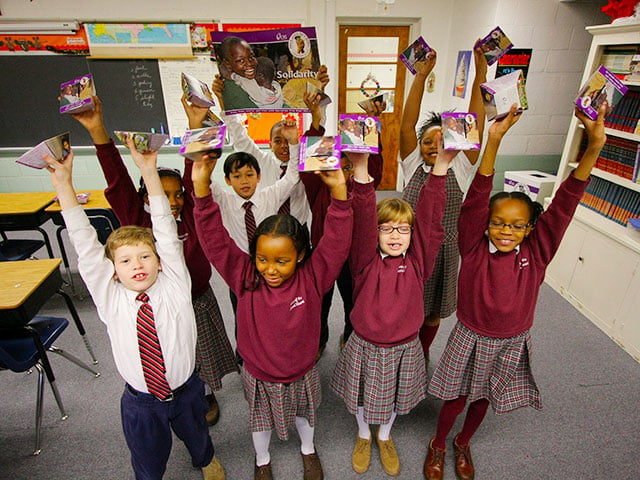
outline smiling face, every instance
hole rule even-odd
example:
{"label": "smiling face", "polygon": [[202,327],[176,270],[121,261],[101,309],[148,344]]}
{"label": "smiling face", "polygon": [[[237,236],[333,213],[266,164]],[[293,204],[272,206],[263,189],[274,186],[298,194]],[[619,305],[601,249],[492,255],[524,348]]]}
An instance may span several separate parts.
{"label": "smiling face", "polygon": [[282,162],[285,163],[289,161],[289,144],[287,140],[282,133],[282,126],[275,126],[271,132],[270,147],[275,156]]}
{"label": "smiling face", "polygon": [[256,268],[259,273],[265,280],[267,285],[275,288],[279,287],[286,281],[294,275],[298,263],[304,256],[304,252],[300,253],[296,250],[293,240],[288,236],[268,234],[259,236],[256,243],[256,253],[255,258]]}
{"label": "smiling face", "polygon": [[515,249],[531,231],[531,227],[528,225],[530,221],[530,211],[528,206],[521,200],[509,198],[504,198],[495,201],[492,208],[489,222],[488,233],[489,239],[500,252],[508,253]]}
{"label": "smiling face", "polygon": [[160,262],[152,247],[145,243],[140,243],[133,245],[123,245],[115,249],[113,253],[113,261],[115,269],[114,278],[120,281],[124,287],[130,290],[138,292],[143,292],[147,290],[156,282],[161,266]]}
{"label": "smiling face", "polygon": [[238,42],[230,48],[228,57],[224,61],[225,66],[235,73],[248,79],[254,79],[257,65],[257,60],[253,51],[246,41]]}
{"label": "smiling face", "polygon": [[437,134],[441,131],[441,127],[429,127],[420,140],[420,150],[423,161],[428,165],[434,165],[437,157]]}
{"label": "smiling face", "polygon": [[[411,239],[411,226],[408,222],[394,221],[389,221],[378,225],[379,230],[378,235],[379,247],[382,253],[394,257],[399,256],[405,253],[409,247]],[[384,233],[380,231],[381,227],[383,229],[386,227],[391,227],[392,229],[390,233]],[[400,233],[398,228],[402,229],[404,227],[409,229],[409,233]]]}
{"label": "smiling face", "polygon": [[240,168],[234,168],[231,172],[228,177],[225,177],[225,182],[232,187],[235,193],[236,193],[246,200],[250,199],[254,194],[261,177],[251,165],[246,165]]}
{"label": "smiling face", "polygon": [[[160,178],[165,193],[169,201],[172,214],[177,220],[184,206],[184,192],[181,181],[177,178],[173,176],[164,176]],[[144,202],[149,205],[148,194],[144,195]]]}

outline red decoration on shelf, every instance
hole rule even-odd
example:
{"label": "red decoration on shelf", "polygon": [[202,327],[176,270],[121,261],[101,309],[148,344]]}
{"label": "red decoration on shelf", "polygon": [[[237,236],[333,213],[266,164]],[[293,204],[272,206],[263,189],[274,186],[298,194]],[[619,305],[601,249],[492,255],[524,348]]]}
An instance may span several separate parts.
{"label": "red decoration on shelf", "polygon": [[639,0],[609,0],[608,5],[601,7],[601,11],[612,18],[612,20],[619,18],[633,16],[635,7]]}

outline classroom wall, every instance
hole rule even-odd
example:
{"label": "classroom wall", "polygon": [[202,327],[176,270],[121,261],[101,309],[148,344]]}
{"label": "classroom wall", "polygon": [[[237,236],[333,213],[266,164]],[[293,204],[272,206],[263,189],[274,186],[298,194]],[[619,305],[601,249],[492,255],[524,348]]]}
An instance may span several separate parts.
{"label": "classroom wall", "polygon": [[[141,21],[220,20],[228,22],[298,22],[316,27],[320,40],[320,55],[331,72],[337,72],[337,26],[341,23],[398,23],[412,25],[412,38],[422,35],[438,52],[439,61],[435,69],[436,87],[434,92],[424,96],[423,110],[466,109],[468,100],[460,101],[452,96],[451,91],[458,51],[471,48],[477,38],[486,35],[495,25],[500,25],[516,46],[534,48],[527,87],[530,109],[504,140],[497,166],[496,187],[502,183],[501,171],[535,169],[554,172],[558,164],[572,112],[571,102],[578,89],[591,38],[584,26],[607,23],[611,20],[598,10],[607,0],[565,2],[552,0],[397,0],[384,11],[378,0],[298,0],[294,10],[288,0],[269,0],[269,9],[256,0],[228,2],[204,2],[197,0],[168,1],[140,0],[133,9],[129,0],[87,0],[83,2],[36,0],[30,1],[0,0],[1,19],[77,19],[83,21]],[[0,192],[52,190],[45,172],[38,172],[15,164],[16,152],[0,151]],[[80,189],[100,189],[105,185],[92,149],[79,149],[76,153],[76,186]],[[165,149],[160,156],[160,164],[179,168],[183,162],[174,149]],[[335,102],[328,111],[328,129],[335,128]],[[337,99],[336,83],[329,84],[329,95]],[[488,77],[493,78],[493,68]]]}

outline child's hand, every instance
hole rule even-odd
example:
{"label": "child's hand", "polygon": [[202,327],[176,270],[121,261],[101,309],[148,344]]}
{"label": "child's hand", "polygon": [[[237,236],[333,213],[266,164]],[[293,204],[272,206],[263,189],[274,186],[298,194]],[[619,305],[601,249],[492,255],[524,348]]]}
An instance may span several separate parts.
{"label": "child's hand", "polygon": [[97,144],[103,144],[111,142],[104,126],[101,101],[97,96],[93,96],[93,100],[95,105],[94,109],[87,110],[79,113],[72,113],[69,115],[79,122],[90,134],[94,143]]}
{"label": "child's hand", "polygon": [[219,104],[221,109],[224,110],[223,96],[224,86],[224,79],[220,74],[216,74],[213,81],[212,86],[212,90],[218,99]]}
{"label": "child's hand", "polygon": [[208,155],[203,155],[201,161],[193,162],[192,173],[192,180],[194,187],[194,193],[196,197],[204,197],[210,195],[210,183],[213,170],[218,160]]}
{"label": "child's hand", "polygon": [[364,183],[368,183],[369,179],[368,168],[368,164],[369,152],[344,152],[348,160],[351,162],[353,171],[354,178],[359,181]]}
{"label": "child's hand", "polygon": [[208,107],[201,107],[194,104],[190,104],[187,100],[186,94],[182,94],[181,100],[184,110],[188,118],[189,128],[192,129],[201,128],[209,110]]}
{"label": "child's hand", "polygon": [[347,194],[346,181],[342,171],[339,169],[337,170],[330,170],[316,171],[315,174],[319,175],[324,184],[328,187],[333,197],[340,200],[347,200]]}
{"label": "child's hand", "polygon": [[320,95],[314,95],[310,93],[305,91],[303,95],[303,100],[305,104],[309,110],[312,116],[312,124],[316,129],[319,128],[322,117],[322,110],[319,103],[320,103],[321,97]]}
{"label": "child's hand", "polygon": [[486,76],[488,67],[487,60],[483,52],[481,47],[478,46],[481,39],[478,39],[475,44],[474,49],[474,61],[475,65],[476,73],[475,72],[476,79],[480,79],[483,83],[486,79]]}
{"label": "child's hand", "polygon": [[436,140],[438,147],[438,154],[436,160],[434,164],[433,173],[437,175],[446,175],[449,165],[459,152],[459,150],[450,150],[444,149],[443,140],[443,136],[441,132],[438,132]]}
{"label": "child's hand", "polygon": [[318,70],[316,79],[321,83],[321,88],[323,91],[330,80],[327,67],[325,65],[321,65]]}
{"label": "child's hand", "polygon": [[43,155],[42,159],[47,162],[48,166],[46,168],[50,173],[52,185],[57,191],[60,186],[68,186],[72,184],[72,175],[74,154],[72,150],[63,161],[59,161],[47,154]]}
{"label": "child's hand", "polygon": [[417,71],[416,75],[420,75],[426,78],[431,72],[435,66],[437,58],[437,51],[433,50],[426,54],[425,59],[419,61],[414,64],[414,67]]}
{"label": "child's hand", "polygon": [[386,102],[378,100],[379,101],[372,102],[374,101],[366,102],[366,106],[364,109],[367,115],[372,116],[376,116],[377,118],[380,114],[384,112],[386,108]]}
{"label": "child's hand", "polygon": [[604,146],[607,137],[605,133],[604,120],[608,110],[608,102],[604,101],[598,110],[598,115],[596,120],[592,120],[583,112],[577,108],[575,108],[574,113],[578,119],[584,126],[588,139],[588,147],[591,148],[591,147],[600,149]]}
{"label": "child's hand", "polygon": [[501,139],[512,126],[519,120],[521,116],[521,112],[517,112],[517,105],[515,102],[511,107],[510,111],[506,116],[501,119],[494,122],[489,129],[489,136],[496,138]]}
{"label": "child's hand", "polygon": [[157,170],[157,158],[158,152],[154,151],[145,153],[141,153],[136,150],[135,144],[131,136],[127,136],[127,140],[126,142],[129,149],[134,162],[141,172],[149,171],[153,171]]}
{"label": "child's hand", "polygon": [[290,145],[295,145],[299,143],[298,135],[297,122],[292,119],[283,119],[282,122],[282,126],[281,131],[283,136],[287,141]]}

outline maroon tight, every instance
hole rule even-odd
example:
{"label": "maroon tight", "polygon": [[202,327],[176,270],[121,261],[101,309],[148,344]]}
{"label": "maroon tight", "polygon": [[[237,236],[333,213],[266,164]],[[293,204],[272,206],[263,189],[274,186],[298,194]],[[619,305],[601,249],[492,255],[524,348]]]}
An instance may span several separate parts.
{"label": "maroon tight", "polygon": [[[445,401],[440,411],[437,424],[437,428],[433,446],[442,449],[446,448],[446,438],[453,426],[457,417],[463,410],[468,396],[459,396],[457,399]],[[457,438],[457,444],[460,446],[466,446],[482,422],[488,409],[489,403],[488,399],[480,399],[471,403],[468,408],[463,427]]]}

